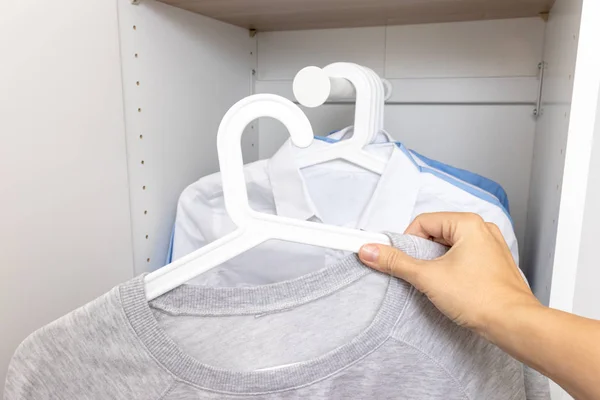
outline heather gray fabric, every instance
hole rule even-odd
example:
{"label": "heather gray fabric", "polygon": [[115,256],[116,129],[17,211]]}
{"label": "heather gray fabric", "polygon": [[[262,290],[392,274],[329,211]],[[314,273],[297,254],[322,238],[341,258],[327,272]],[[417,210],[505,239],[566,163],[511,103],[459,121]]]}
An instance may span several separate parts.
{"label": "heather gray fabric", "polygon": [[[237,288],[213,288],[185,285],[149,303],[144,298],[143,275],[121,285],[101,297],[34,333],[21,344],[11,361],[6,383],[5,400],[78,399],[152,399],[175,400],[210,399],[437,399],[526,399],[549,399],[547,379],[532,371],[525,374],[523,366],[493,345],[448,320],[422,295],[405,282],[367,269],[353,255],[339,263],[294,280],[264,286]],[[445,248],[432,242],[408,236],[391,234],[394,245],[416,258],[431,259],[444,255]]]}

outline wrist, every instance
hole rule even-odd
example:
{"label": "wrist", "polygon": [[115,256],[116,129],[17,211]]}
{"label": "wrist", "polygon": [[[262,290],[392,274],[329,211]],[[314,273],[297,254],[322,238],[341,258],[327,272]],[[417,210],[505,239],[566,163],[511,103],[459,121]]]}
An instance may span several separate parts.
{"label": "wrist", "polygon": [[528,295],[508,302],[499,302],[481,318],[481,324],[476,328],[476,332],[494,344],[499,345],[515,336],[519,336],[522,331],[523,325],[532,322],[537,314],[547,308],[532,295]]}

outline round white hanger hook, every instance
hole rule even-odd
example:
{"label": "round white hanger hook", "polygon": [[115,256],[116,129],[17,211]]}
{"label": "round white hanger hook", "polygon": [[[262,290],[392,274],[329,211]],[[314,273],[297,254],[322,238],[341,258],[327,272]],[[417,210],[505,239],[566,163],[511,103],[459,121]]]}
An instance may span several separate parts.
{"label": "round white hanger hook", "polygon": [[354,126],[354,132],[352,137],[348,140],[346,145],[361,149],[370,143],[374,135],[373,131],[374,125],[378,119],[376,113],[377,107],[374,105],[377,100],[377,90],[373,83],[372,77],[369,73],[367,69],[357,64],[344,62],[338,62],[326,66],[323,70],[330,76],[344,78],[350,81],[356,89],[356,100]]}
{"label": "round white hanger hook", "polygon": [[323,104],[330,98],[339,99],[356,99],[354,127],[354,133],[351,139],[344,141],[344,147],[353,148],[357,150],[364,147],[375,140],[377,133],[383,129],[384,87],[380,77],[370,69],[353,63],[343,62],[338,62],[329,65],[322,69],[314,66],[304,67],[296,76],[293,83],[293,90],[296,98],[300,104],[309,107],[317,107]]}
{"label": "round white hanger hook", "polygon": [[217,149],[223,188],[223,193],[226,210],[234,223],[240,228],[245,227],[248,220],[255,212],[249,204],[244,172],[241,142],[242,135],[248,124],[258,118],[265,117],[273,118],[283,123],[290,135],[293,144],[302,148],[310,146],[314,138],[312,127],[308,119],[299,107],[281,96],[269,94],[255,94],[236,102],[227,112],[220,123],[217,136]]}
{"label": "round white hanger hook", "polygon": [[[332,81],[324,70],[315,66],[309,66],[300,70],[295,76],[293,82],[293,92],[295,97],[300,104],[306,107],[313,108],[318,107],[324,104],[332,94]],[[354,97],[354,93],[347,93],[349,98]]]}
{"label": "round white hanger hook", "polygon": [[[295,76],[293,82],[293,92],[296,99],[302,106],[313,108],[319,107],[324,104],[329,100],[356,100],[356,92],[352,83],[347,78],[329,76],[323,69],[315,66],[307,66],[300,70]],[[384,88],[384,97],[386,101],[390,99],[392,95],[393,89],[392,85],[387,79],[381,78],[373,72],[377,78],[382,81]]]}

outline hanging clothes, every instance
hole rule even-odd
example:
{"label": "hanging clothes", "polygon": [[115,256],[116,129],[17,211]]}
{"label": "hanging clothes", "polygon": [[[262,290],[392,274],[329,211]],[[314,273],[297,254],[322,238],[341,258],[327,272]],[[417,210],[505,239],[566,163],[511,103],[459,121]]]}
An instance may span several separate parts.
{"label": "hanging clothes", "polygon": [[[421,171],[435,175],[483,200],[502,209],[510,219],[508,198],[503,188],[495,182],[479,175],[432,160],[410,150],[410,158]],[[185,219],[189,218],[192,224],[202,216],[194,216],[195,212],[202,213],[202,205],[185,204],[194,201],[186,196],[185,190],[180,198],[178,208],[182,212],[177,214],[178,219],[174,225],[171,235],[166,263],[170,263],[207,242],[203,239],[197,240],[193,239],[195,228],[188,233],[183,226],[178,226],[177,221],[185,223]],[[266,212],[272,213],[273,207],[269,205],[271,186],[269,179],[268,160],[261,160],[245,166],[247,181],[251,188],[249,195],[256,197],[251,200],[255,209],[261,209],[262,205],[266,206]],[[214,194],[206,193],[210,197],[218,197],[220,192],[220,173],[204,177],[194,184],[190,185],[186,191],[198,190],[202,192],[214,192]],[[333,144],[352,132],[352,126],[323,137],[316,136],[316,139]],[[374,144],[390,143],[394,141],[387,132],[380,132],[375,139]],[[218,226],[214,235],[209,234],[209,242],[230,231],[219,231]],[[295,189],[290,185],[286,187],[294,193],[301,191],[300,195],[304,196],[304,189]],[[305,207],[302,203],[292,201],[290,208]],[[216,204],[215,211],[222,210],[223,206],[222,200],[220,204]],[[174,241],[175,231],[179,232],[177,245]],[[187,246],[186,242],[188,238],[193,246]],[[401,143],[396,142],[397,147],[402,148]],[[199,201],[204,197],[200,194]],[[183,214],[187,210],[189,215]],[[280,208],[286,206],[279,204]],[[365,172],[356,169],[357,172]],[[297,198],[292,195],[288,197]],[[284,162],[283,157],[279,157]],[[313,214],[317,213],[316,209]]]}
{"label": "hanging clothes", "polygon": [[[287,141],[271,159],[246,165],[245,173],[251,207],[257,211],[288,217],[379,232],[385,230],[402,232],[417,215],[427,212],[444,211],[464,211],[477,213],[487,221],[498,225],[518,264],[518,247],[511,220],[503,207],[476,196],[431,173],[424,172],[406,150],[393,143],[384,142],[368,145],[368,151],[389,160],[385,172],[380,176],[343,161],[333,161],[299,170],[293,162],[297,148]],[[322,267],[343,257],[342,252],[293,243],[267,242],[229,261],[222,266],[195,279],[193,283],[211,286],[240,286],[271,283],[300,276],[311,271],[305,268]],[[186,188],[179,200],[173,240],[173,259],[177,259],[221,237],[235,229],[225,210],[220,175],[214,174],[203,178]],[[279,265],[293,263],[300,256],[310,262],[294,268],[282,269]],[[328,146],[327,142],[315,142],[313,146]],[[261,265],[255,269],[247,266]]]}
{"label": "hanging clothes", "polygon": [[[335,399],[391,398],[436,399],[548,399],[548,380],[535,372],[525,371],[522,364],[476,334],[456,325],[437,310],[429,300],[406,282],[366,268],[353,255],[338,263],[295,280],[250,288],[212,288],[184,285],[150,302],[146,301],[142,276],[120,285],[98,299],[37,331],[20,345],[9,366],[5,400],[88,399],[141,399],[160,398],[165,400],[208,399],[291,399],[312,398]],[[416,258],[431,259],[444,255],[446,248],[434,242],[406,235],[388,234],[394,246]]]}
{"label": "hanging clothes", "polygon": [[[427,172],[440,176],[445,175],[449,178],[449,182],[463,188],[469,187],[477,190],[471,193],[495,204],[497,200],[510,216],[510,210],[508,197],[505,191],[500,184],[490,179],[470,171],[458,168],[427,157],[413,150],[408,150],[414,161]],[[353,132],[353,127],[350,126],[340,130],[332,132],[326,136],[315,136],[315,139],[331,143],[336,143],[343,140]],[[396,146],[403,147],[402,143],[394,140],[390,134],[381,130],[375,138],[374,143],[396,142]],[[490,201],[489,197],[485,196],[486,192],[496,198]]]}

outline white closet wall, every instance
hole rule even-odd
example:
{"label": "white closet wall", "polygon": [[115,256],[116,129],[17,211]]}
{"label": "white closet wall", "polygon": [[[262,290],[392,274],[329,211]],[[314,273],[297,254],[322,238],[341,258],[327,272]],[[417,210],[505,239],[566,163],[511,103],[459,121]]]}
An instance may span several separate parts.
{"label": "white closet wall", "polygon": [[[600,171],[599,151],[600,123],[600,56],[597,39],[600,35],[600,26],[596,18],[600,13],[600,2],[593,0],[585,0],[580,4],[581,14],[580,26],[576,35],[578,39],[578,46],[573,85],[571,110],[566,141],[566,152],[556,244],[550,305],[554,307],[594,318],[600,318],[600,293],[598,289],[600,270],[597,260],[597,231],[600,220],[598,197],[599,192],[598,175]],[[571,12],[577,16],[578,8]]]}
{"label": "white closet wall", "polygon": [[0,143],[0,181],[3,185],[0,200],[0,330],[0,393],[3,389],[7,365],[17,345],[31,332],[93,299],[117,284],[133,276],[133,263],[121,77],[116,2],[103,0],[64,0],[57,2],[0,1]]}
{"label": "white closet wall", "polygon": [[[0,41],[0,178],[6,190],[0,200],[0,246],[4,260],[0,275],[0,325],[3,333],[0,345],[0,387],[3,391],[5,370],[17,345],[31,332],[76,308],[136,274],[164,266],[178,196],[187,185],[202,176],[217,171],[216,130],[223,115],[233,103],[251,93],[257,46],[246,30],[151,1],[135,6],[128,1],[63,1],[44,4],[9,1],[0,3],[0,36],[20,39]],[[257,131],[249,128],[242,145],[247,162],[258,158]]]}
{"label": "white closet wall", "polygon": [[[597,281],[592,280],[598,276],[598,263],[591,260],[597,248],[597,238],[585,236],[594,233],[593,224],[597,224],[598,203],[594,203],[598,188],[593,180],[597,172],[591,169],[598,165],[598,161],[592,158],[599,155],[593,148],[598,145],[594,141],[594,136],[598,131],[597,122],[598,116],[598,93],[600,89],[600,56],[597,39],[600,35],[600,27],[596,18],[600,13],[600,2],[592,0],[583,0],[581,8],[581,19],[578,35],[578,46],[574,77],[571,114],[568,129],[565,163],[557,232],[550,305],[563,310],[579,312],[592,316],[597,315],[599,304]],[[588,194],[588,181],[591,189]],[[592,278],[591,282],[584,281]],[[596,284],[594,289],[592,281]]]}
{"label": "white closet wall", "polygon": [[594,139],[592,150],[588,177],[582,228],[578,259],[576,284],[574,288],[573,299],[573,312],[591,318],[600,320],[600,292],[598,288],[600,281],[600,267],[598,261],[598,239],[600,235],[600,141],[600,106],[600,98],[598,96],[594,127]]}
{"label": "white closet wall", "polygon": [[[143,1],[138,6],[124,0],[118,1],[128,162],[130,185],[134,263],[137,274],[159,268],[165,264],[178,198],[185,187],[205,175],[218,171],[216,148],[216,133],[222,117],[232,104],[251,93],[256,56],[256,43],[247,30],[153,1]],[[250,128],[243,138],[243,151],[247,162],[256,160],[258,156],[257,130]]]}
{"label": "white closet wall", "polygon": [[[392,82],[394,92],[385,109],[385,128],[398,140],[428,157],[481,174],[499,182],[508,193],[516,231],[523,256],[534,139],[537,119],[534,115],[540,85],[538,64],[542,61],[545,23],[538,17],[501,20],[385,27],[258,33],[258,69],[257,92],[277,93],[292,99],[291,83],[296,71],[307,65],[323,66],[334,61],[349,61],[368,66]],[[334,104],[305,110],[318,134],[324,135],[353,122],[353,105]],[[260,120],[260,158],[270,157],[288,135],[277,122]]]}
{"label": "white closet wall", "polygon": [[582,240],[579,247],[579,257],[577,267],[577,278],[573,296],[573,311],[580,315],[600,320],[600,292],[597,287],[600,282],[600,267],[598,263],[598,239],[600,235],[600,193],[600,139],[600,97],[598,97],[594,128],[594,141],[591,154],[589,173],[587,181],[587,188],[581,236]]}
{"label": "white closet wall", "polygon": [[[544,50],[545,74],[540,117],[537,126],[528,217],[525,261],[529,267],[529,275],[536,283],[536,295],[545,303],[557,308],[594,318],[599,318],[598,269],[595,255],[597,246],[595,232],[598,222],[598,186],[595,182],[600,160],[600,154],[595,150],[591,164],[590,157],[593,136],[600,133],[594,123],[597,113],[599,65],[595,43],[599,34],[597,22],[589,19],[600,12],[588,9],[587,31],[583,29],[582,8],[598,7],[596,0],[556,0],[547,24]],[[572,398],[556,384],[551,383],[552,400]],[[586,199],[586,188],[589,181],[590,190]]]}
{"label": "white closet wall", "polygon": [[[570,117],[581,14],[582,0],[558,0],[552,10],[546,28],[544,52],[545,69],[540,116],[537,123],[527,224],[527,236],[524,244],[527,250],[524,261],[529,266],[528,273],[529,277],[536,282],[536,294],[544,303],[548,304],[550,295],[560,203],[567,142],[569,130]],[[552,293],[556,297],[562,294],[565,282],[559,279],[563,283]],[[564,265],[559,267],[558,273],[564,268],[574,268],[576,261],[569,261],[575,263],[570,266]]]}

